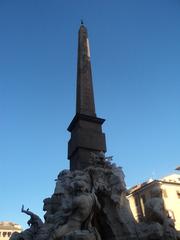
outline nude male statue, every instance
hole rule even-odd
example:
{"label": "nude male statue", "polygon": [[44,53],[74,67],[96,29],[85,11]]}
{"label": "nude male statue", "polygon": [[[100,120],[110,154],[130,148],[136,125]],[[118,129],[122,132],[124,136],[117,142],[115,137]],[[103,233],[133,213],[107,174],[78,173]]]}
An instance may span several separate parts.
{"label": "nude male statue", "polygon": [[93,208],[95,205],[97,201],[95,195],[95,194],[88,192],[88,191],[86,187],[86,183],[83,181],[78,181],[74,183],[74,187],[75,195],[73,199],[72,205],[70,209],[69,208],[70,214],[69,218],[66,223],[67,224],[61,225],[52,233],[51,239],[60,239],[67,234],[69,234],[77,230],[81,230],[83,225],[86,221],[88,222],[86,227],[91,224],[90,223],[91,219],[91,215],[93,212]]}
{"label": "nude male statue", "polygon": [[30,211],[29,212],[29,207],[26,211],[24,208],[24,205],[22,205],[21,212],[25,213],[30,216],[30,218],[27,223],[30,227],[31,230],[35,233],[37,232],[39,228],[43,225],[43,223],[39,216]]}

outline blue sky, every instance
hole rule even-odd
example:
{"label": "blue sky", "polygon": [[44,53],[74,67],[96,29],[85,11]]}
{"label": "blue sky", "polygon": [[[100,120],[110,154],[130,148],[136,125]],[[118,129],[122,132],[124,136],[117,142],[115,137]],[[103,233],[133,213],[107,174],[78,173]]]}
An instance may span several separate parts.
{"label": "blue sky", "polygon": [[123,167],[126,177],[126,182],[128,187],[151,178],[158,178],[173,172],[174,168],[180,164],[180,23],[180,2],[176,0],[115,0],[83,0],[0,0],[0,162],[1,168],[0,181],[1,185],[0,220],[14,221],[25,227],[28,218],[20,212],[21,203],[43,217],[43,199],[52,195],[55,185],[54,180],[62,169],[69,167],[67,156],[67,142],[70,136],[66,130],[75,113],[75,96],[77,53],[77,34],[80,23],[80,18],[84,20],[89,32],[96,110],[98,116],[106,119],[103,129],[106,134],[107,146],[107,155],[113,155],[114,162]]}

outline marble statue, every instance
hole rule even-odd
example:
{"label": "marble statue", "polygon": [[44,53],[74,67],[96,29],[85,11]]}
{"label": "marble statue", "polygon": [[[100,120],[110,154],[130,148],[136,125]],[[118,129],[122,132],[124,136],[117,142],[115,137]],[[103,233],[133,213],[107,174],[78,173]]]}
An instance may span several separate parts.
{"label": "marble statue", "polygon": [[172,221],[168,216],[165,210],[163,201],[161,197],[161,192],[159,188],[154,188],[151,193],[151,198],[145,203],[145,210],[146,218],[144,222],[137,224],[134,219],[130,210],[128,202],[126,198],[126,187],[124,179],[124,174],[122,170],[106,158],[104,153],[91,153],[91,160],[93,164],[83,170],[64,170],[60,172],[56,180],[56,184],[54,192],[51,197],[44,199],[44,203],[43,210],[45,211],[44,222],[35,214],[27,209],[26,211],[22,206],[22,212],[30,216],[28,223],[30,227],[21,233],[17,233],[13,234],[10,240],[129,240],[133,240],[137,239],[148,240],[152,239],[157,240],[179,240],[176,230]]}
{"label": "marble statue", "polygon": [[177,239],[178,237],[177,231],[175,229],[174,223],[172,219],[168,217],[168,214],[166,210],[165,209],[164,202],[162,198],[162,190],[159,188],[161,187],[154,187],[151,192],[151,198],[145,205],[145,210],[146,220],[152,223],[153,222],[158,223],[162,226],[163,234],[163,238],[168,240],[172,239]]}
{"label": "marble statue", "polygon": [[43,223],[39,216],[30,211],[29,208],[26,210],[24,209],[24,205],[22,205],[21,212],[26,214],[30,216],[30,218],[27,223],[29,226],[29,228],[24,231],[20,233],[15,232],[15,233],[12,234],[11,239],[20,240],[33,240],[36,236],[38,233],[40,229],[43,225]]}
{"label": "marble statue", "polygon": [[93,215],[93,210],[98,204],[97,198],[96,197],[94,193],[89,192],[85,182],[80,180],[74,180],[73,185],[74,195],[71,207],[68,209],[69,215],[69,217],[66,223],[62,225],[59,225],[57,229],[52,233],[52,235],[51,239],[61,239],[63,236],[68,235],[76,231],[81,231],[82,229],[91,231],[92,229],[91,222]]}
{"label": "marble statue", "polygon": [[164,202],[162,198],[162,195],[160,187],[156,186],[151,191],[151,198],[146,201],[145,206],[145,211],[146,221],[149,222],[157,222],[161,224],[163,224],[163,223],[165,219],[165,211]]}

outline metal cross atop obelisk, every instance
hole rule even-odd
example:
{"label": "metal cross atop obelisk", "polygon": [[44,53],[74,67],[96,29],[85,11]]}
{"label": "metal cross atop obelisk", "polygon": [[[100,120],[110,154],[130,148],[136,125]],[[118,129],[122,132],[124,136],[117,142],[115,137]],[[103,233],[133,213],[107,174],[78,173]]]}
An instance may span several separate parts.
{"label": "metal cross atop obelisk", "polygon": [[105,120],[97,117],[96,116],[94,98],[93,88],[91,67],[90,56],[90,50],[89,46],[88,35],[86,27],[85,27],[82,22],[79,30],[78,47],[78,54],[77,77],[76,104],[76,112],[75,116],[69,126],[67,131],[71,132],[71,137],[68,144],[68,158],[70,161],[70,170],[83,169],[91,165],[91,153],[106,152],[106,148],[105,135],[102,131],[102,125]]}

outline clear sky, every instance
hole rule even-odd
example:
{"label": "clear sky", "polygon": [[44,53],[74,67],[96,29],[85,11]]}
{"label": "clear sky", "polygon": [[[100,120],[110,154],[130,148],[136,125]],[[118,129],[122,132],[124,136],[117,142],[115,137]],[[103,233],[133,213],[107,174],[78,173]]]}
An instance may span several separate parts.
{"label": "clear sky", "polygon": [[42,217],[43,213],[42,208],[44,198],[51,196],[55,186],[54,180],[60,171],[69,167],[67,156],[67,142],[70,136],[66,130],[75,113],[75,98],[77,51],[77,33],[82,18],[88,29],[89,35],[96,107],[97,116],[107,119],[102,128],[106,134],[108,155],[113,155],[114,162],[123,167],[128,187],[144,181],[150,178],[159,178],[173,172],[174,168],[180,164],[180,21],[180,0],[174,0],[83,0],[0,0],[0,170],[0,220],[14,221],[25,227],[28,217],[22,214],[20,210],[22,203]]}

